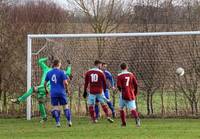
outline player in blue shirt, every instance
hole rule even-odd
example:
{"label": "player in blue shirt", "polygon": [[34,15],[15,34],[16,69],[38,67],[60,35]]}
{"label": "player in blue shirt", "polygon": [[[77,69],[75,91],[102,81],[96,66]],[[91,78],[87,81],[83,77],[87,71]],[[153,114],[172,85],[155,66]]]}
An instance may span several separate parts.
{"label": "player in blue shirt", "polygon": [[[112,112],[112,117],[115,118],[115,111],[112,103],[110,99],[110,95],[109,90],[110,86],[113,90],[115,89],[113,76],[112,75],[106,68],[107,68],[107,64],[106,63],[102,63],[102,69],[106,77],[106,91],[104,92],[104,96],[107,103],[107,104]],[[97,102],[95,106],[95,111],[97,120],[99,117],[99,103],[97,99],[96,103]]]}
{"label": "player in blue shirt", "polygon": [[71,117],[71,113],[68,105],[67,96],[65,89],[66,88],[68,93],[69,93],[68,86],[68,78],[65,74],[60,68],[61,66],[61,62],[58,60],[54,60],[53,65],[53,69],[48,72],[45,79],[45,83],[44,83],[46,91],[47,91],[47,82],[50,81],[50,90],[51,104],[53,107],[52,112],[51,112],[53,117],[55,118],[56,122],[56,126],[59,127],[60,127],[60,114],[59,105],[63,106],[65,117],[66,117],[68,126],[70,127],[72,126]]}

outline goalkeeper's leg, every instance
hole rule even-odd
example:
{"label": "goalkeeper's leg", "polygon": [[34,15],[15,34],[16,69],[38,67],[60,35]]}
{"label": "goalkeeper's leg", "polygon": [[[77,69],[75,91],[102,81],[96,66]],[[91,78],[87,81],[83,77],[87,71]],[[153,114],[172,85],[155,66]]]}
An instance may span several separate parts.
{"label": "goalkeeper's leg", "polygon": [[22,102],[26,101],[26,100],[34,91],[34,87],[31,87],[30,89],[21,96],[16,99],[15,98],[10,100],[14,103],[18,103],[18,104]]}
{"label": "goalkeeper's leg", "polygon": [[43,122],[47,120],[47,116],[46,112],[45,105],[44,103],[40,103],[40,101],[38,107],[39,105],[39,109],[41,116],[42,120],[40,121]]}
{"label": "goalkeeper's leg", "polygon": [[46,108],[45,107],[46,100],[46,96],[45,92],[44,92],[40,90],[37,91],[41,91],[37,94],[38,101],[39,105],[38,103],[40,114],[41,114],[41,118],[42,118],[41,122],[43,122],[47,120]]}

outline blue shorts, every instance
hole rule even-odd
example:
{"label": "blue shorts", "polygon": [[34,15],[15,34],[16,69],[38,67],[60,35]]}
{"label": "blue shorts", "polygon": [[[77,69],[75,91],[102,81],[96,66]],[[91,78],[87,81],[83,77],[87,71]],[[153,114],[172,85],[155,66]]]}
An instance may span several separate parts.
{"label": "blue shorts", "polygon": [[119,105],[120,109],[123,109],[125,107],[129,109],[130,110],[134,109],[135,110],[136,109],[136,105],[135,100],[124,100],[120,94],[119,101]]}
{"label": "blue shorts", "polygon": [[[109,89],[105,89],[107,90],[102,94],[106,102],[109,102],[110,100],[110,96]],[[97,104],[99,101],[97,98],[96,100]]]}
{"label": "blue shorts", "polygon": [[95,105],[97,99],[100,103],[104,104],[105,102],[106,104],[106,99],[103,94],[89,94],[88,99],[88,104],[91,105]]}
{"label": "blue shorts", "polygon": [[59,96],[57,97],[51,97],[51,105],[53,106],[66,105],[68,103],[67,96]]}

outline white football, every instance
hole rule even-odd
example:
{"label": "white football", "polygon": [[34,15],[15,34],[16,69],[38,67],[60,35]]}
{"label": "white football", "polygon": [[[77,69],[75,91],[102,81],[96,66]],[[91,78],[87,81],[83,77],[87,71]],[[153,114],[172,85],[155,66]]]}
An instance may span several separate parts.
{"label": "white football", "polygon": [[179,76],[183,76],[185,72],[183,68],[180,67],[176,69],[176,74]]}

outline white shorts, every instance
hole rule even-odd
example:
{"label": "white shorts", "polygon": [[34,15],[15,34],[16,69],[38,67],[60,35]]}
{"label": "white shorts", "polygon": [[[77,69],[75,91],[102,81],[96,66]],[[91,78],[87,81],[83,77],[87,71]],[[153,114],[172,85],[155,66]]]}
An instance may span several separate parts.
{"label": "white shorts", "polygon": [[129,110],[136,109],[136,105],[135,100],[124,100],[120,94],[119,101],[119,105],[120,109],[123,109],[125,107],[129,109]]}
{"label": "white shorts", "polygon": [[106,103],[106,99],[104,95],[102,94],[89,94],[88,99],[88,104],[91,105],[95,105],[97,99],[101,104],[102,104]]}

